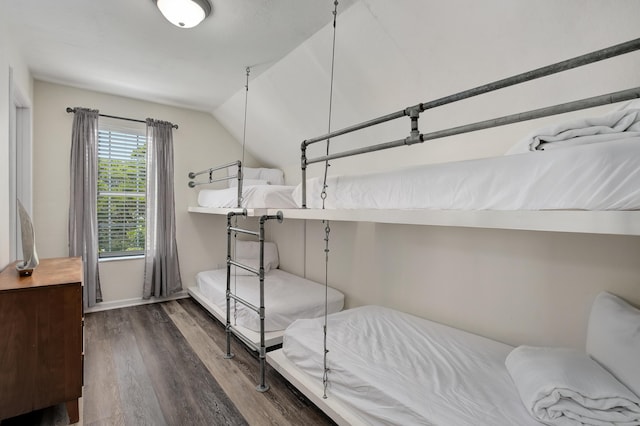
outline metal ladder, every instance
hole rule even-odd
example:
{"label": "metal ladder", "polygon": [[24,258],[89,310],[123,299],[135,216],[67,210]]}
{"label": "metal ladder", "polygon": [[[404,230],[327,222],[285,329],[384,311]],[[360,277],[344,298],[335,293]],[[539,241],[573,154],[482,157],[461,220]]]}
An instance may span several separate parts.
{"label": "metal ladder", "polygon": [[[264,322],[265,318],[264,293],[264,231],[265,223],[269,220],[276,220],[281,224],[283,220],[283,214],[280,210],[274,215],[262,215],[259,219],[259,232],[236,227],[233,227],[231,222],[233,217],[238,216],[247,217],[247,210],[245,209],[241,212],[229,212],[227,215],[227,272],[226,295],[226,359],[232,359],[234,355],[231,351],[231,333],[235,335],[245,344],[259,354],[260,370],[260,381],[255,390],[261,392],[265,392],[270,388],[265,382],[265,369],[266,355]],[[244,305],[258,314],[260,318],[260,346],[257,346],[238,331],[235,328],[231,323],[231,299]],[[239,267],[254,274],[259,277],[260,285],[260,306],[256,306],[231,292],[231,266]],[[237,262],[232,258],[231,246],[232,236],[238,233],[254,236],[258,238],[260,245],[260,249],[259,270]]]}

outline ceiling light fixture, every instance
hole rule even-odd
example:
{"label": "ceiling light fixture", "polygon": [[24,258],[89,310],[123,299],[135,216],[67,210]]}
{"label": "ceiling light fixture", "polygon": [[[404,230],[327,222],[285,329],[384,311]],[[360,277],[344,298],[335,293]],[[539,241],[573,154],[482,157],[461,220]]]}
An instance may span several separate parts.
{"label": "ceiling light fixture", "polygon": [[172,24],[181,28],[191,28],[196,26],[210,14],[212,10],[209,0],[155,0],[157,6],[165,18]]}

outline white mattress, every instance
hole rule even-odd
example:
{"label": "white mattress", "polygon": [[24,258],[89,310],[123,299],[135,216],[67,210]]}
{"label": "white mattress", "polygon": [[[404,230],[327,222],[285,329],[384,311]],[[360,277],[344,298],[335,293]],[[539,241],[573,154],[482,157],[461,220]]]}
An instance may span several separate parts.
{"label": "white mattress", "polygon": [[[548,210],[557,209],[610,210],[640,210],[640,147],[640,136],[615,141],[544,151],[490,158],[420,166],[392,172],[328,178],[327,198],[324,206],[329,209],[443,209],[458,210]],[[307,207],[321,208],[322,179],[316,178],[308,180],[307,193]],[[292,196],[301,207],[301,186],[297,186]]]}
{"label": "white mattress", "polygon": [[[294,186],[274,185],[250,185],[248,186],[243,186],[243,198],[242,207],[251,208],[298,208],[292,197]],[[217,208],[232,208],[237,207],[237,188],[216,189],[203,189],[198,192],[198,205],[202,207]]]}
{"label": "white mattress", "polygon": [[[302,318],[312,318],[324,315],[325,301],[325,286],[281,270],[277,269],[271,271],[265,275],[265,331],[275,331],[284,329],[297,319]],[[221,269],[201,272],[196,275],[197,287],[206,298],[226,312],[226,269]],[[259,279],[255,276],[244,276],[231,276],[231,289],[235,294],[256,306],[260,306],[259,299]],[[235,314],[236,324],[255,331],[259,331],[259,315],[240,303],[236,303]],[[328,313],[340,312],[344,304],[344,295],[333,288],[328,288]],[[232,302],[232,325],[234,319]]]}
{"label": "white mattress", "polygon": [[[327,328],[328,368],[328,397],[338,399],[366,424],[439,425],[473,426],[486,425],[540,425],[527,412],[505,367],[505,360],[512,347],[492,340],[386,308],[375,306],[368,306],[343,311],[329,316]],[[298,320],[284,331],[283,351],[287,358],[314,378],[321,382],[323,371],[323,319]]]}

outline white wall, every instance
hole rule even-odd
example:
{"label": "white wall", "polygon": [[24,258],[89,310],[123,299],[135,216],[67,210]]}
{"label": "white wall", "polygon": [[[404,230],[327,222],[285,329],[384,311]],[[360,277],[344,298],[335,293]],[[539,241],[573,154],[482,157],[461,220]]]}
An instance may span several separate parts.
{"label": "white wall", "polygon": [[[69,87],[36,80],[34,94],[34,225],[38,236],[37,247],[41,258],[64,256],[68,255],[68,241],[67,232],[69,189],[69,158],[73,115],[66,112],[65,108],[78,106],[98,109],[105,114],[142,119],[149,117],[170,121],[179,125],[179,130],[174,130],[176,225],[178,249],[184,288],[193,284],[196,272],[223,263],[226,255],[226,235],[224,218],[188,213],[187,206],[196,204],[196,191],[187,187],[188,171],[199,171],[214,165],[238,159],[241,153],[240,147],[229,134],[210,114]],[[110,302],[141,298],[144,260],[101,261],[100,268],[104,302]],[[254,164],[252,157],[247,155],[247,164]]]}
{"label": "white wall", "polygon": [[9,263],[10,255],[9,200],[9,101],[9,68],[8,45],[6,30],[6,15],[3,11],[3,3],[0,3],[0,171],[0,215],[0,271]]}
{"label": "white wall", "polygon": [[10,73],[11,71],[14,88],[20,91],[29,103],[32,98],[32,82],[30,74],[19,52],[15,50],[6,20],[6,13],[4,13],[4,3],[0,1],[0,271],[11,261],[10,244],[10,234],[11,230],[9,206],[10,189],[9,174],[10,167],[9,162],[9,122],[10,114],[9,109],[12,102],[10,90]]}

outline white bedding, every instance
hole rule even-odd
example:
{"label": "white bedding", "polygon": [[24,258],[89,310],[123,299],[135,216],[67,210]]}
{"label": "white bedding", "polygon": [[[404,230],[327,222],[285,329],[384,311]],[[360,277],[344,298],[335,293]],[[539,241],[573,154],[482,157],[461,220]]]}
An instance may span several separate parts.
{"label": "white bedding", "polygon": [[[251,208],[298,208],[292,197],[294,186],[276,185],[243,185],[243,198],[242,207]],[[204,189],[199,191],[198,196],[198,205],[201,207],[216,208],[232,208],[237,207],[237,187],[221,189]]]}
{"label": "white bedding", "polygon": [[585,144],[600,143],[624,138],[640,136],[640,109],[626,108],[603,116],[577,119],[538,130],[517,143],[506,154],[526,153],[530,151],[554,149]]}
{"label": "white bedding", "polygon": [[640,399],[599,364],[584,352],[569,348],[520,346],[512,351],[507,358],[505,364],[517,388],[523,402],[533,417],[548,425],[558,426],[605,425],[625,426],[640,425]]}
{"label": "white bedding", "polygon": [[[275,268],[265,275],[265,331],[272,331],[283,330],[298,318],[314,318],[324,314],[325,302],[325,286]],[[201,272],[196,275],[197,287],[206,298],[226,312],[226,269],[221,269]],[[259,279],[255,276],[231,276],[231,287],[236,295],[248,301],[256,306],[260,306],[259,299]],[[259,317],[256,313],[240,303],[236,303],[236,324],[255,331],[259,331]],[[344,300],[344,295],[333,288],[328,288],[328,313],[339,312],[343,308]],[[232,324],[234,317],[232,300]]]}
{"label": "white bedding", "polygon": [[[640,210],[640,142],[640,137],[628,137],[619,140],[530,153],[413,167],[397,171],[362,175],[329,177],[325,207],[329,209],[444,209],[461,210],[561,210],[572,209],[595,210]],[[321,208],[322,179],[309,179],[307,186],[307,207]],[[293,196],[297,204],[301,206],[301,185],[294,190]]]}
{"label": "white bedding", "polygon": [[[365,424],[488,426],[505,425],[540,426],[527,412],[505,367],[505,359],[513,348],[498,342],[383,307],[367,306],[340,312],[329,316],[327,330],[329,398],[337,398],[360,416]],[[284,331],[283,351],[287,358],[320,382],[323,374],[322,345],[323,339],[322,318],[307,320],[298,320]]]}

